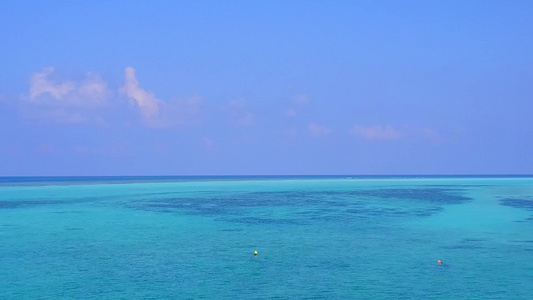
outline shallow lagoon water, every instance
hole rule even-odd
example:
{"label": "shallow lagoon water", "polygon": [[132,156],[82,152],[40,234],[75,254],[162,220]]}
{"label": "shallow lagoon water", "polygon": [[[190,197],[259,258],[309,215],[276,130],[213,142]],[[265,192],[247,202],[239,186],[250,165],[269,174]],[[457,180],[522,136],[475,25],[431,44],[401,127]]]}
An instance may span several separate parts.
{"label": "shallow lagoon water", "polygon": [[[533,299],[533,178],[471,178],[467,177],[425,178],[329,178],[216,178],[189,178],[185,180],[138,178],[98,178],[38,180],[3,179],[0,186],[0,299],[13,299],[329,299]],[[439,258],[446,266],[436,265]]]}

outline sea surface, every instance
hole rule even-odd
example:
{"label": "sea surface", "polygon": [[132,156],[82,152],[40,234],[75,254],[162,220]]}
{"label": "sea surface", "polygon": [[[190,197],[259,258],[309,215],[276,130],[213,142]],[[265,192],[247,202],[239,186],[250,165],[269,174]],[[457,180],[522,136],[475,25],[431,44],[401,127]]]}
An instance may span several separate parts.
{"label": "sea surface", "polygon": [[254,177],[0,177],[0,299],[533,299],[533,177],[523,176],[445,176],[360,176]]}

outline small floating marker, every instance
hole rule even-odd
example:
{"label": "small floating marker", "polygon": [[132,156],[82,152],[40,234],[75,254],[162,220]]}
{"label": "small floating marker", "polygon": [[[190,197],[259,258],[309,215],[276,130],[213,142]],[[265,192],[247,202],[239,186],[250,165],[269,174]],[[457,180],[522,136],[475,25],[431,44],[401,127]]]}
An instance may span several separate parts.
{"label": "small floating marker", "polygon": [[449,265],[445,263],[444,264],[441,260],[437,260],[437,264],[440,266],[444,267],[445,268],[449,268]]}
{"label": "small floating marker", "polygon": [[258,252],[257,254],[257,251],[254,251],[254,254],[252,255],[257,256]]}

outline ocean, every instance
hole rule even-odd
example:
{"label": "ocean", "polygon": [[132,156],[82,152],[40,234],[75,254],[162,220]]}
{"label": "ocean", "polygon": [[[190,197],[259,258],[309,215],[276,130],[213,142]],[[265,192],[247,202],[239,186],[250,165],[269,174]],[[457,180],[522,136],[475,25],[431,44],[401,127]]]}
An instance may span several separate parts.
{"label": "ocean", "polygon": [[0,177],[0,299],[533,299],[533,176],[282,176],[176,177]]}

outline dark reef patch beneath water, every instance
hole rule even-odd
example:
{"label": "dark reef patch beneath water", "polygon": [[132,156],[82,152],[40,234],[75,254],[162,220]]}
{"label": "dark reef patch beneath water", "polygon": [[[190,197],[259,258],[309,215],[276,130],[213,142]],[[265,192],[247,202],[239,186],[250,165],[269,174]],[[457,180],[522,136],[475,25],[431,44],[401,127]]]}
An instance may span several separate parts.
{"label": "dark reef patch beneath water", "polygon": [[[387,218],[410,217],[425,217],[430,216],[441,211],[445,205],[466,203],[472,199],[458,194],[459,189],[415,188],[397,189],[379,189],[320,191],[250,192],[230,193],[210,196],[205,194],[199,197],[155,197],[133,201],[128,204],[132,208],[165,213],[182,213],[207,216],[218,216],[227,221],[248,224],[304,224],[310,221],[320,220],[325,221],[331,220],[346,221],[380,217]],[[285,217],[262,216],[258,217],[252,216],[254,211],[272,211],[266,208],[289,208]]]}
{"label": "dark reef patch beneath water", "polygon": [[25,208],[29,207],[47,205],[51,205],[65,203],[64,201],[39,200],[35,200],[15,201],[9,200],[7,201],[0,201],[0,209],[8,209]]}
{"label": "dark reef patch beneath water", "polygon": [[500,204],[504,206],[506,206],[528,210],[533,211],[533,199],[510,198],[502,198],[504,199],[500,199]]}
{"label": "dark reef patch beneath water", "polygon": [[410,188],[412,189],[391,189],[369,190],[362,190],[351,192],[355,195],[360,196],[376,197],[390,199],[412,200],[444,204],[460,204],[471,200],[471,198],[456,194],[457,189],[424,188],[417,189]]}
{"label": "dark reef patch beneath water", "polygon": [[[500,205],[511,207],[533,212],[533,198],[504,198],[499,200]],[[515,221],[516,222],[533,222],[533,214],[527,218],[523,220]]]}

